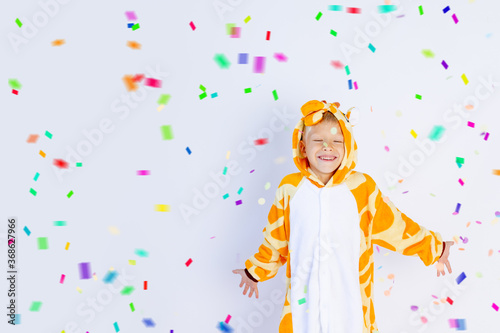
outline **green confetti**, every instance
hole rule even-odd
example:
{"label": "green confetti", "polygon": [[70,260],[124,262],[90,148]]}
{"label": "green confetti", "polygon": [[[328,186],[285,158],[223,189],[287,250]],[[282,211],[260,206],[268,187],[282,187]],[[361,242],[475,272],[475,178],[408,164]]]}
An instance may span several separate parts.
{"label": "green confetti", "polygon": [[427,58],[434,58],[435,55],[434,54],[430,49],[424,49],[423,51],[422,49],[422,54]]}
{"label": "green confetti", "polygon": [[433,141],[435,141],[439,140],[442,136],[445,130],[446,129],[442,126],[437,125],[435,126],[434,126],[430,133],[428,137]]}
{"label": "green confetti", "polygon": [[245,88],[244,91],[246,93],[251,93],[252,91],[252,89],[250,88]]}
{"label": "green confetti", "polygon": [[9,79],[8,82],[11,88],[14,89],[18,90],[21,89],[22,85],[20,83],[17,79]]}
{"label": "green confetti", "polygon": [[395,5],[379,5],[378,8],[379,13],[387,13],[398,10],[397,9],[397,6]]}
{"label": "green confetti", "polygon": [[339,5],[329,5],[329,10],[334,11],[343,11],[343,6]]}
{"label": "green confetti", "polygon": [[307,293],[307,285],[305,285],[304,288],[304,293]]}
{"label": "green confetti", "polygon": [[418,94],[417,95],[416,93],[415,98],[421,100],[422,98],[422,96]]}
{"label": "green confetti", "polygon": [[477,272],[476,275],[476,277],[480,278],[484,277],[483,276],[481,272]]}
{"label": "green confetti", "polygon": [[38,249],[41,250],[45,250],[49,248],[48,242],[48,238],[46,237],[39,237],[37,238],[38,244]]}
{"label": "green confetti", "polygon": [[227,23],[226,26],[226,34],[229,35],[233,35],[233,28],[237,26],[236,25],[235,23]]}
{"label": "green confetti", "polygon": [[38,312],[39,311],[42,304],[42,302],[33,301],[30,307],[29,311],[36,312]]}
{"label": "green confetti", "polygon": [[371,43],[369,43],[368,48],[374,53],[376,49]]}
{"label": "green confetti", "polygon": [[163,140],[170,140],[174,138],[174,137],[171,125],[164,125],[160,127],[162,128],[161,129],[162,135]]}
{"label": "green confetti", "polygon": [[224,175],[226,175],[227,171],[227,167],[228,166],[224,167],[223,174]]}
{"label": "green confetti", "polygon": [[347,76],[348,75],[350,75],[350,70],[348,66],[346,64],[345,68]]}
{"label": "green confetti", "polygon": [[278,100],[278,95],[276,91],[277,90],[274,90],[272,91],[273,95],[275,101]]}
{"label": "green confetti", "polygon": [[231,63],[229,61],[225,55],[223,54],[215,54],[214,59],[214,61],[218,64],[221,69],[225,69],[229,68]]}
{"label": "green confetti", "polygon": [[322,16],[323,15],[322,12],[318,12],[318,14],[316,16],[316,20],[319,20]]}
{"label": "green confetti", "polygon": [[207,97],[207,93],[205,92],[203,92],[203,93],[199,95],[199,99],[201,100]]}
{"label": "green confetti", "polygon": [[244,19],[244,22],[247,23],[251,20],[251,17],[250,16],[246,16],[248,17]]}
{"label": "green confetti", "polygon": [[238,193],[239,196],[243,190],[243,189],[241,186],[240,188],[237,193]]}
{"label": "green confetti", "polygon": [[135,312],[135,308],[133,303],[130,303],[130,307],[132,312]]}
{"label": "green confetti", "polygon": [[305,298],[301,298],[303,299],[298,300],[299,305],[306,303],[306,299]]}
{"label": "green confetti", "polygon": [[223,194],[223,199],[227,199],[229,196],[229,195],[227,192],[224,196]]}
{"label": "green confetti", "polygon": [[134,31],[140,28],[140,27],[139,23],[137,23],[132,26],[132,30]]}
{"label": "green confetti", "polygon": [[39,177],[40,174],[37,172],[34,178],[34,181],[37,181]]}
{"label": "green confetti", "polygon": [[458,157],[456,157],[456,163],[464,164],[464,158]]}
{"label": "green confetti", "polygon": [[55,226],[65,226],[67,225],[66,221],[54,221],[53,224]]}
{"label": "green confetti", "polygon": [[82,167],[82,163],[81,162],[77,162],[76,165],[76,167]]}
{"label": "green confetti", "polygon": [[157,102],[160,105],[165,105],[169,102],[171,95],[169,94],[161,94]]}
{"label": "green confetti", "polygon": [[120,293],[123,295],[129,295],[133,292],[135,288],[132,286],[125,286],[121,291]]}
{"label": "green confetti", "polygon": [[68,198],[72,198],[70,197],[75,193],[71,190],[67,195]]}
{"label": "green confetti", "polygon": [[264,185],[265,190],[267,190],[271,187],[271,183],[270,182],[266,182],[265,187]]}
{"label": "green confetti", "polygon": [[422,15],[424,14],[423,11],[423,7],[421,6],[419,6],[419,11],[421,16]]}
{"label": "green confetti", "polygon": [[199,89],[203,90],[201,91],[206,91],[206,87],[205,87],[201,84],[200,83]]}
{"label": "green confetti", "polygon": [[15,21],[19,28],[21,28],[23,24],[22,23],[19,19],[20,18],[16,18],[16,21]]}
{"label": "green confetti", "polygon": [[31,188],[30,189],[30,193],[34,196],[38,195],[37,194],[37,191]]}
{"label": "green confetti", "polygon": [[330,30],[330,34],[331,34],[336,37],[337,36],[337,32],[333,30]]}
{"label": "green confetti", "polygon": [[141,257],[148,257],[149,255],[150,254],[146,251],[142,249],[136,249],[135,251],[135,255],[136,254]]}
{"label": "green confetti", "polygon": [[46,136],[50,139],[52,139],[53,136],[50,132],[46,131],[45,133],[45,137]]}

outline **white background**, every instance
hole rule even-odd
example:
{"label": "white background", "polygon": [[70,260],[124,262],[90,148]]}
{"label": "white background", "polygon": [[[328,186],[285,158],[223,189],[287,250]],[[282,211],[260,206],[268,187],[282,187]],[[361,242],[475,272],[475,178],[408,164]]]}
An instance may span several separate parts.
{"label": "white background", "polygon": [[[380,332],[450,332],[448,319],[466,319],[469,332],[495,332],[500,313],[492,309],[492,302],[500,305],[499,224],[494,212],[500,211],[499,178],[491,170],[500,168],[500,128],[499,3],[492,1],[400,1],[397,12],[380,16],[376,9],[383,1],[182,1],[69,1],[65,3],[28,1],[2,2],[0,13],[1,44],[0,137],[0,198],[2,269],[7,270],[6,236],[8,216],[18,216],[18,302],[21,324],[14,327],[7,324],[5,307],[0,330],[10,332],[114,332],[113,323],[117,322],[122,333],[148,331],[141,319],[152,318],[159,332],[218,332],[216,325],[231,315],[230,325],[238,332],[277,332],[284,299],[284,266],[275,278],[259,284],[259,300],[242,295],[239,276],[231,273],[258,250],[277,186],[285,175],[296,172],[291,149],[292,130],[300,118],[300,106],[312,99],[338,101],[343,112],[354,105],[361,116],[353,131],[359,148],[357,170],[368,173],[399,209],[419,224],[442,235],[445,240],[466,236],[469,242],[454,244],[449,258],[454,272],[438,278],[434,266],[427,267],[416,257],[406,257],[382,248],[375,252],[375,308]],[[122,80],[124,75],[142,74],[162,80],[162,88],[141,88],[143,95],[128,93]],[[109,292],[102,279],[111,267],[119,271],[125,284],[117,280],[113,285],[117,290],[128,284],[136,288],[130,296]],[[437,124],[446,127],[445,137],[425,152],[418,146]],[[79,262],[90,262],[97,279],[79,280]],[[220,188],[213,180],[230,162],[237,165]],[[327,6],[335,4],[362,8],[362,14],[329,11]],[[266,56],[265,74],[252,73],[254,56]],[[210,187],[218,192],[198,210],[193,204]],[[135,11],[141,29],[131,31],[124,11]],[[212,58],[220,52],[232,62],[228,69],[221,69]],[[51,165],[55,158],[72,162],[70,171],[62,172]],[[241,27],[241,38],[230,38],[226,33],[227,22]],[[162,140],[160,126],[172,125],[174,140]],[[103,118],[111,121],[113,131],[99,135],[97,131]],[[7,80],[17,78],[22,85],[18,96],[12,94]],[[170,102],[159,112],[157,101],[161,94],[171,94]],[[49,250],[38,250],[37,237],[48,237]],[[454,304],[433,305],[433,296],[453,299]],[[79,151],[83,166],[77,169],[69,151]],[[330,65],[334,59],[349,67],[351,74]],[[155,212],[155,204],[170,204],[171,212]],[[462,271],[468,276],[457,289],[451,288]],[[6,280],[1,285],[2,304],[8,304]],[[249,53],[249,64],[238,64],[238,53]],[[284,129],[275,114],[291,114]],[[390,172],[405,180],[392,185],[386,176]],[[269,137],[268,145],[253,146],[253,139]],[[28,311],[33,301],[43,302],[39,312]],[[143,46],[137,51],[126,46],[127,41],[136,41]],[[25,142],[31,133],[41,135],[36,144]],[[200,101],[200,83],[207,88],[208,97]],[[149,257],[137,257],[135,249],[147,250]],[[288,61],[278,62],[273,54],[284,53]],[[359,89],[348,89],[348,78],[357,82]],[[57,47],[50,45],[56,39],[65,39],[65,44]],[[197,209],[195,214],[181,214],[181,208]],[[435,58],[426,58],[421,52],[432,49]],[[137,170],[151,170],[150,176],[137,176]],[[466,163],[459,169],[455,157],[463,157]],[[270,123],[281,127],[269,136]],[[55,227],[53,221],[67,221],[67,226]],[[460,214],[452,215],[458,202],[462,204]],[[25,24],[20,30],[14,21],[17,17]],[[367,48],[368,41],[377,48],[374,53]],[[29,237],[22,231],[25,225],[32,231]],[[450,66],[446,71],[440,63],[443,59]],[[427,317],[427,326],[420,321],[419,315]],[[275,101],[271,91],[276,90],[280,99]],[[44,136],[45,130],[53,134],[52,140]],[[110,233],[110,227],[118,228],[119,234]],[[132,98],[129,107],[121,98]],[[409,308],[418,305],[421,315]],[[464,73],[469,81],[466,86],[461,78]],[[63,284],[58,283],[62,274],[67,275]],[[467,127],[467,121],[475,122],[475,128]],[[41,149],[48,155],[43,159],[38,153]],[[148,290],[143,290],[143,281],[148,281]],[[483,132],[491,133],[485,142]],[[453,12],[460,22],[453,23]],[[394,282],[386,277],[394,273]],[[392,286],[390,296],[383,295]]]}

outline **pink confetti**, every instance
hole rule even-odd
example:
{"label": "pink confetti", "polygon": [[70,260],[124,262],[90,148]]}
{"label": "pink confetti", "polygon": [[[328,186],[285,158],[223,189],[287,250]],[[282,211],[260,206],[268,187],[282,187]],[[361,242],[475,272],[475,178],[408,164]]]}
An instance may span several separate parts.
{"label": "pink confetti", "polygon": [[63,284],[65,279],[65,274],[63,274],[61,275],[60,284]]}
{"label": "pink confetti", "polygon": [[453,14],[452,17],[456,25],[458,22],[458,17],[457,19],[456,14]]}
{"label": "pink confetti", "polygon": [[389,148],[390,147],[386,146],[384,147],[387,152],[389,152]]}
{"label": "pink confetti", "polygon": [[185,264],[188,268],[189,266],[192,262],[192,261],[191,257]]}
{"label": "pink confetti", "polygon": [[144,84],[147,86],[158,88],[161,88],[161,84],[162,82],[163,81],[152,78],[146,78]]}
{"label": "pink confetti", "polygon": [[150,175],[150,170],[137,170],[137,175],[141,175],[142,176],[146,175]]}
{"label": "pink confetti", "polygon": [[265,69],[265,62],[266,58],[264,57],[254,57],[254,61],[253,72],[256,73],[264,73]]}
{"label": "pink confetti", "polygon": [[494,303],[492,303],[492,306],[494,310],[498,312],[499,308],[498,305],[497,305]]}
{"label": "pink confetti", "polygon": [[225,321],[226,324],[228,324],[231,318],[231,315],[228,315]]}
{"label": "pink confetti", "polygon": [[189,24],[193,31],[196,29],[196,28],[193,22],[191,21]]}
{"label": "pink confetti", "polygon": [[461,179],[458,180],[461,186],[465,185],[464,184],[463,180]]}
{"label": "pink confetti", "polygon": [[468,124],[466,124],[470,127],[474,128],[475,127],[475,123],[468,121]]}
{"label": "pink confetti", "polygon": [[356,91],[358,88],[358,86],[356,81],[354,81],[354,86]]}
{"label": "pink confetti", "polygon": [[136,21],[137,19],[136,15],[134,11],[126,11],[125,14],[126,15],[128,20],[132,21]]}
{"label": "pink confetti", "polygon": [[332,66],[337,69],[343,69],[344,67],[344,65],[342,64],[343,63],[337,60],[333,61],[332,59],[331,64]]}
{"label": "pink confetti", "polygon": [[231,33],[230,37],[233,38],[240,38],[241,34],[241,27],[232,27]]}
{"label": "pink confetti", "polygon": [[288,58],[282,53],[275,53],[274,56],[278,61],[282,62],[286,62]]}
{"label": "pink confetti", "polygon": [[489,136],[489,132],[486,132],[484,139],[486,141],[487,140]]}

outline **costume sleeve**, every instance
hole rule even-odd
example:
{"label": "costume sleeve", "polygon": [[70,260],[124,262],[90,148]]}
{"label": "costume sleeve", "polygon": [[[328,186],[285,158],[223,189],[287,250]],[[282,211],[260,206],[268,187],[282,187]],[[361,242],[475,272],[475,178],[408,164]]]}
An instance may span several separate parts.
{"label": "costume sleeve", "polygon": [[375,184],[373,193],[371,193],[372,204],[370,205],[374,211],[372,222],[372,244],[376,244],[388,249],[402,254],[408,256],[418,256],[426,266],[431,265],[438,261],[443,251],[443,244],[442,237],[439,233],[429,230],[415,222],[399,210],[388,198],[384,198],[382,193],[372,179],[371,180]]}
{"label": "costume sleeve", "polygon": [[246,270],[255,280],[261,282],[273,278],[277,273],[279,268],[287,262],[288,252],[288,241],[285,220],[288,220],[288,196],[284,193],[283,181],[277,189],[274,202],[268,215],[268,222],[266,226],[263,230],[264,239],[257,252],[245,262]]}

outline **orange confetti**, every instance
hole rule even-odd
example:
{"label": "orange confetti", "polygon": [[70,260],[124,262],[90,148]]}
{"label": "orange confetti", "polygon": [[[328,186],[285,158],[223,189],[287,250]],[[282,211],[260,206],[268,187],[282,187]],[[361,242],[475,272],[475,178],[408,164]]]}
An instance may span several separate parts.
{"label": "orange confetti", "polygon": [[467,221],[466,227],[469,227],[471,223],[470,220],[468,223]]}
{"label": "orange confetti", "polygon": [[39,135],[37,134],[30,134],[29,138],[27,139],[27,143],[36,143],[39,137]]}
{"label": "orange confetti", "polygon": [[65,44],[65,40],[63,39],[57,39],[59,40],[55,40],[52,42],[52,46],[60,46],[64,44]]}
{"label": "orange confetti", "polygon": [[466,249],[464,248],[458,248],[458,250],[463,251]]}
{"label": "orange confetti", "polygon": [[127,44],[127,46],[133,49],[141,49],[141,44],[137,42],[133,41],[128,41]]}
{"label": "orange confetti", "polygon": [[133,77],[132,75],[125,75],[123,78],[123,80],[128,91],[134,91],[138,89],[138,85],[134,82]]}
{"label": "orange confetti", "polygon": [[492,256],[494,251],[491,249],[488,251],[488,256]]}
{"label": "orange confetti", "polygon": [[500,169],[493,169],[492,173],[495,175],[500,175]]}
{"label": "orange confetti", "polygon": [[44,159],[46,157],[46,153],[44,153],[41,149],[39,153]]}
{"label": "orange confetti", "polygon": [[400,183],[402,183],[404,179],[401,179],[397,181]]}
{"label": "orange confetti", "polygon": [[469,104],[470,105],[466,105],[465,107],[467,110],[471,110],[474,109],[474,106]]}
{"label": "orange confetti", "polygon": [[394,278],[394,274],[390,273],[392,274],[389,274],[387,278],[393,280]]}

